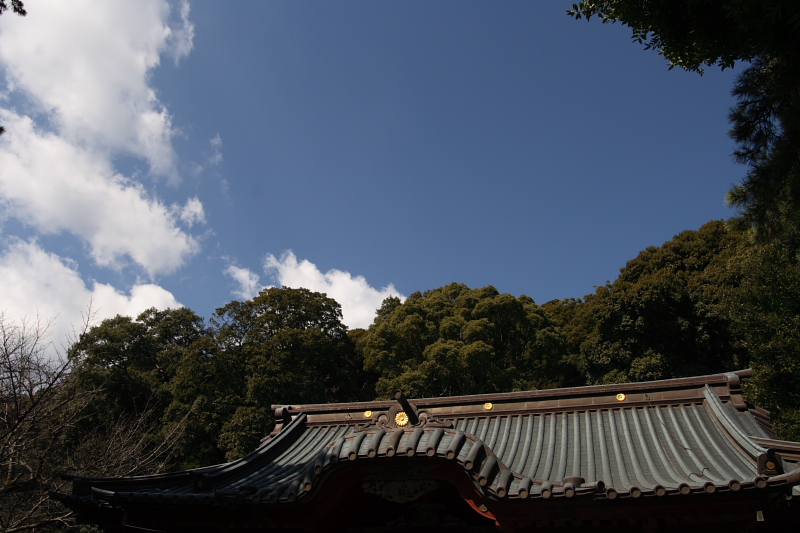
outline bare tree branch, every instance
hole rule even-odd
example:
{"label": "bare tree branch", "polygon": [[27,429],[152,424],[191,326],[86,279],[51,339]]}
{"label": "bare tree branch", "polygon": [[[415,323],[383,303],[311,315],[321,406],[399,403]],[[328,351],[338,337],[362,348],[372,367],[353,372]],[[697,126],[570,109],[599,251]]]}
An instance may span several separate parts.
{"label": "bare tree branch", "polygon": [[[57,351],[49,339],[48,330],[53,323],[39,318],[32,322],[15,323],[0,312],[0,467],[5,471],[0,486],[0,533],[15,533],[39,530],[62,530],[76,527],[72,520],[72,513],[48,497],[49,491],[62,491],[65,483],[59,476],[60,472],[71,471],[94,476],[117,476],[159,473],[168,466],[176,444],[183,434],[189,414],[166,430],[159,433],[161,422],[154,409],[147,407],[141,412],[121,416],[114,423],[82,433],[78,428],[86,418],[89,406],[101,397],[102,388],[83,389],[73,372],[80,363],[80,353],[69,346]],[[82,330],[74,333],[75,341],[88,330],[93,316],[91,306],[85,316]]]}

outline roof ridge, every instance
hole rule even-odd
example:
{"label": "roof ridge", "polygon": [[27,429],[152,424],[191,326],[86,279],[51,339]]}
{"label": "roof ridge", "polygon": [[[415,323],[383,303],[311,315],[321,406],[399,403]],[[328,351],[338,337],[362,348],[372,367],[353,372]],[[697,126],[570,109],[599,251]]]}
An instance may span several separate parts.
{"label": "roof ridge", "polygon": [[[739,390],[741,379],[749,377],[753,372],[749,369],[732,372],[649,381],[613,384],[605,384],[524,391],[489,393],[441,397],[413,398],[414,405],[429,407],[446,404],[478,404],[491,401],[496,402],[528,399],[540,401],[550,397],[578,396],[582,397],[599,396],[611,393],[617,394],[626,392],[677,389],[696,389],[711,384],[722,385],[734,390]],[[359,410],[365,410],[392,406],[397,404],[396,400],[375,400],[359,402],[345,402],[322,404],[299,404],[288,406],[293,413],[301,412]],[[275,404],[270,407],[276,410],[287,406],[283,404]]]}

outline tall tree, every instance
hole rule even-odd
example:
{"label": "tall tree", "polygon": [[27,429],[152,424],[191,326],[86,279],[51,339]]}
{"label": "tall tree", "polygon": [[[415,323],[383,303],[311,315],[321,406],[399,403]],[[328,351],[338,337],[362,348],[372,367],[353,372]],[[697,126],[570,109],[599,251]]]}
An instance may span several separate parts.
{"label": "tall tree", "polygon": [[733,370],[746,367],[749,361],[748,352],[732,330],[730,321],[720,306],[740,282],[728,268],[728,261],[739,253],[746,242],[746,236],[717,220],[706,224],[697,231],[685,231],[660,247],[649,247],[625,265],[615,282],[598,287],[596,293],[580,301],[549,302],[545,306],[567,335],[571,352],[584,372],[589,383],[611,383],[652,380]]}
{"label": "tall tree", "polygon": [[[764,55],[756,57],[751,64],[737,79],[733,92],[739,101],[729,114],[732,127],[730,135],[739,144],[734,156],[737,161],[748,166],[747,177],[728,192],[728,203],[741,209],[745,220],[759,228],[759,242],[781,242],[792,245],[796,250],[800,245],[800,54],[796,53],[777,56]],[[794,49],[800,46],[800,42],[794,42]]]}
{"label": "tall tree", "polygon": [[112,420],[124,414],[129,415],[154,407],[162,413],[172,400],[171,384],[190,348],[199,340],[208,338],[212,333],[205,325],[203,319],[187,308],[161,311],[152,308],[143,312],[136,318],[120,316],[105,320],[82,335],[74,348],[80,355],[80,364],[76,374],[85,388],[103,390],[103,407],[98,411],[95,423]]}
{"label": "tall tree", "polygon": [[563,359],[562,371],[565,385],[572,386],[581,386],[587,384],[587,371],[585,359],[581,354],[581,346],[589,337],[597,324],[598,320],[594,313],[595,309],[592,304],[595,295],[591,294],[580,298],[568,298],[560,300],[553,300],[543,304],[544,310],[562,334],[565,340],[565,355]]}
{"label": "tall tree", "polygon": [[[73,347],[78,363],[73,377],[79,390],[93,391],[98,400],[88,405],[79,424],[82,430],[89,432],[99,428],[112,428],[121,421],[141,419],[145,412],[152,422],[147,424],[151,433],[148,437],[154,444],[174,434],[176,428],[181,428],[181,438],[176,447],[177,462],[187,465],[200,466],[223,459],[216,449],[216,440],[208,441],[209,433],[197,428],[207,426],[202,408],[212,409],[202,399],[192,398],[185,407],[176,405],[175,386],[193,368],[190,363],[207,348],[213,350],[213,331],[206,326],[203,319],[187,308],[160,311],[153,309],[146,310],[136,318],[118,316],[106,320],[84,333]],[[192,379],[200,379],[201,374]]]}
{"label": "tall tree", "polygon": [[75,348],[82,361],[76,375],[82,388],[95,390],[104,399],[102,408],[95,409],[86,424],[108,425],[122,417],[149,411],[161,422],[151,436],[155,443],[181,426],[182,438],[175,448],[178,466],[185,468],[199,467],[238,457],[252,450],[270,430],[274,421],[271,404],[318,403],[372,399],[375,378],[363,371],[363,359],[354,346],[359,332],[349,333],[341,321],[340,305],[326,295],[303,289],[269,288],[247,302],[234,301],[216,311],[208,325],[189,309],[158,311],[151,309],[134,318],[118,316],[105,321],[84,334]]}
{"label": "tall tree", "polygon": [[733,92],[738,101],[728,116],[732,125],[731,136],[738,146],[734,153],[736,160],[749,166],[744,180],[728,193],[728,202],[740,209],[746,221],[756,226],[760,240],[788,240],[798,246],[800,230],[800,110],[800,2],[789,0],[585,0],[573,6],[569,13],[577,19],[598,17],[603,23],[620,22],[632,29],[633,40],[655,50],[670,62],[670,68],[677,66],[687,70],[702,72],[703,66],[719,65],[724,69],[741,60],[752,63],[738,76]]}
{"label": "tall tree", "polygon": [[515,297],[509,294],[501,294],[492,286],[476,289],[454,283],[425,293],[415,292],[403,303],[392,297],[385,300],[373,324],[358,343],[364,354],[366,368],[380,374],[376,390],[379,396],[388,398],[394,389],[400,388],[412,396],[444,396],[553,387],[562,384],[559,375],[564,339],[540,307],[528,296]]}
{"label": "tall tree", "polygon": [[227,390],[227,396],[218,400],[228,405],[229,415],[221,430],[220,445],[231,459],[250,451],[269,430],[273,422],[272,403],[318,403],[365,400],[372,397],[372,382],[363,369],[363,362],[342,322],[341,306],[324,294],[301,288],[268,288],[251,300],[244,302],[235,301],[218,310],[211,321],[216,330],[217,349],[225,355],[239,383],[237,387]]}
{"label": "tall tree", "polygon": [[800,441],[800,390],[797,385],[800,381],[800,265],[797,254],[786,246],[772,245],[746,249],[729,263],[729,267],[741,280],[741,285],[732,292],[726,302],[727,313],[737,334],[749,351],[754,375],[744,383],[744,391],[748,400],[771,411],[773,424],[779,436],[787,440]]}

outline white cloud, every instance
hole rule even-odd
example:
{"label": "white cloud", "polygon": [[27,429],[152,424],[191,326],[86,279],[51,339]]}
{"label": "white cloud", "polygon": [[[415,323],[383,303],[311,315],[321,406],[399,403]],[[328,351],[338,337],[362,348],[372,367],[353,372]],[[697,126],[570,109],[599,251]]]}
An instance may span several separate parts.
{"label": "white cloud", "polygon": [[247,300],[251,299],[259,293],[264,287],[259,284],[260,277],[249,269],[239,267],[235,265],[231,264],[224,270],[224,274],[230,276],[238,284],[238,288],[232,291],[233,295],[243,300]]}
{"label": "white cloud", "polygon": [[170,52],[177,67],[181,59],[188,56],[193,48],[194,26],[189,20],[190,6],[188,0],[182,0],[180,6],[180,13],[181,23],[179,27],[173,29],[169,39]]}
{"label": "white cloud", "polygon": [[[197,197],[187,199],[184,205],[168,205],[133,178],[124,176],[114,168],[114,158],[127,155],[148,162],[152,176],[165,176],[175,185],[179,180],[172,140],[175,133],[170,116],[149,84],[150,73],[160,62],[162,54],[171,55],[177,62],[191,51],[194,29],[189,19],[189,4],[181,0],[178,22],[172,30],[169,25],[170,5],[166,0],[109,1],[71,0],[38,0],[27,5],[28,17],[0,16],[0,66],[6,82],[6,93],[0,101],[0,121],[8,130],[0,140],[0,208],[3,218],[14,217],[41,234],[71,233],[82,239],[94,263],[119,270],[133,262],[152,276],[174,272],[199,250],[198,240],[181,228],[205,222],[205,210]],[[0,251],[0,309],[8,320],[58,317],[53,339],[59,343],[64,335],[80,325],[90,302],[98,320],[118,314],[134,316],[148,307],[173,308],[182,306],[168,290],[151,283],[138,283],[125,292],[102,282],[83,283],[75,262],[46,251],[36,242],[5,237],[6,248]],[[19,110],[8,108],[11,101],[19,103]]]}
{"label": "white cloud", "polygon": [[138,284],[132,287],[129,294],[124,294],[110,285],[94,282],[91,288],[87,287],[72,264],[54,254],[46,252],[35,242],[13,240],[0,257],[0,310],[5,313],[5,318],[11,320],[34,319],[38,316],[45,320],[55,318],[55,323],[50,332],[54,343],[59,346],[72,331],[80,328],[90,304],[96,321],[118,315],[134,316],[151,307],[162,309],[183,307],[172,294],[161,287],[153,284]]}
{"label": "white cloud", "polygon": [[196,198],[190,200],[179,214],[148,194],[141,185],[116,173],[108,160],[86,148],[77,146],[52,133],[36,131],[31,119],[0,109],[0,120],[9,130],[0,139],[0,195],[8,213],[19,218],[44,233],[71,232],[88,241],[93,259],[101,266],[120,268],[126,255],[152,275],[173,272],[200,248],[196,239],[178,228],[177,217],[191,223],[204,220],[202,205]]}
{"label": "white cloud", "polygon": [[307,260],[298,261],[293,252],[287,251],[278,258],[271,254],[267,255],[264,261],[265,272],[272,275],[281,286],[296,288],[302,287],[317,292],[321,292],[336,300],[342,306],[343,322],[350,328],[366,328],[372,323],[376,312],[384,299],[390,296],[397,296],[404,300],[404,296],[391,284],[378,290],[370,286],[363,276],[353,276],[347,272],[333,269],[323,273],[312,263]]}
{"label": "white cloud", "polygon": [[204,223],[206,222],[204,209],[202,204],[197,197],[189,199],[180,212],[180,218],[184,223],[190,227],[197,223]]}
{"label": "white cloud", "polygon": [[[39,110],[50,116],[57,132],[72,143],[90,146],[113,153],[127,153],[146,159],[154,173],[177,180],[174,152],[171,143],[173,132],[171,118],[148,84],[148,72],[160,64],[160,56],[173,42],[178,58],[189,52],[193,32],[187,18],[182,30],[173,33],[167,23],[170,7],[166,0],[110,1],[70,0],[42,0],[28,7],[28,14],[25,18],[5,16],[0,19],[0,61],[5,66],[7,79],[11,88],[25,93]],[[188,18],[188,3],[180,13]]]}
{"label": "white cloud", "polygon": [[[191,52],[194,29],[188,18],[190,6],[184,0],[180,5],[180,20],[174,31],[168,24],[170,5],[164,0],[115,1],[93,2],[85,0],[41,0],[28,7],[28,17],[0,17],[0,58],[9,90],[23,97],[32,115],[27,117],[11,109],[0,109],[0,122],[9,130],[0,140],[0,202],[5,209],[4,216],[15,216],[41,233],[70,232],[85,240],[97,265],[119,269],[131,260],[152,275],[172,273],[200,249],[197,239],[180,228],[181,223],[188,227],[206,221],[202,203],[195,196],[182,207],[166,205],[136,181],[115,171],[112,158],[123,153],[147,160],[153,174],[166,176],[177,184],[175,156],[171,142],[174,133],[170,116],[149,85],[149,72],[159,65],[161,53],[172,53],[177,60]],[[36,124],[32,116],[49,118]]]}

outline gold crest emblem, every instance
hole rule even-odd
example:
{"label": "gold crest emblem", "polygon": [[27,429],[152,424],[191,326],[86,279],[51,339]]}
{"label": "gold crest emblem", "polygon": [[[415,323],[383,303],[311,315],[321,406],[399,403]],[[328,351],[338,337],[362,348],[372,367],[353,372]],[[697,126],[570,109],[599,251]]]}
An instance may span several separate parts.
{"label": "gold crest emblem", "polygon": [[395,422],[397,426],[402,427],[406,426],[409,422],[409,418],[407,414],[405,412],[401,411],[395,415]]}

